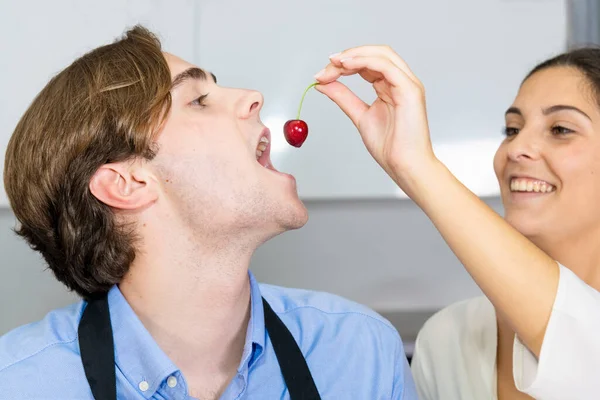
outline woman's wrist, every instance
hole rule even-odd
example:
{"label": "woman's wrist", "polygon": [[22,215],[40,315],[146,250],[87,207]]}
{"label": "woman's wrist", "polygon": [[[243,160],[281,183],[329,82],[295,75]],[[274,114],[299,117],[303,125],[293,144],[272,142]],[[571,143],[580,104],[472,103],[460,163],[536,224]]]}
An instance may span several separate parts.
{"label": "woman's wrist", "polygon": [[394,173],[392,178],[401,189],[414,201],[420,205],[421,199],[437,186],[438,188],[441,182],[445,182],[452,175],[444,164],[433,154],[429,157],[425,157],[417,161],[414,161],[400,168],[393,168]]}

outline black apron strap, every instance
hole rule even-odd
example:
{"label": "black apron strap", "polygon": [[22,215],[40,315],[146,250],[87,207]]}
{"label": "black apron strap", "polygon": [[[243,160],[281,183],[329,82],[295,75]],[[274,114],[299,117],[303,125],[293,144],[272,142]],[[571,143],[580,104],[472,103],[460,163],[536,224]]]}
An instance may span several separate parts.
{"label": "black apron strap", "polygon": [[95,400],[117,400],[114,348],[113,335],[107,298],[106,294],[88,302],[79,324],[78,331],[80,351],[85,373]]}
{"label": "black apron strap", "polygon": [[283,376],[292,400],[319,400],[321,399],[305,359],[300,349],[292,335],[285,325],[272,309],[266,300],[263,297],[263,303],[265,322],[266,328],[270,338]]}
{"label": "black apron strap", "polygon": [[[89,301],[84,311],[78,327],[79,344],[84,371],[95,400],[116,400],[116,383],[114,345],[107,295],[106,294]],[[285,382],[292,400],[321,400],[319,394],[307,364],[294,338],[285,325],[263,297],[263,304],[266,328],[274,349]]]}

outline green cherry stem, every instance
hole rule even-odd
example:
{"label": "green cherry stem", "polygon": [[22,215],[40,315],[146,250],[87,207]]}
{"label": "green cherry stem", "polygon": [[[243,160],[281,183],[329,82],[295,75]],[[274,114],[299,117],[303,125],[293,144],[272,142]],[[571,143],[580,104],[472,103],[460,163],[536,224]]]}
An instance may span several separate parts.
{"label": "green cherry stem", "polygon": [[297,118],[295,119],[299,120],[300,118],[300,114],[303,102],[307,92],[313,87],[319,84],[319,82],[315,82],[308,86],[304,92],[298,109]]}

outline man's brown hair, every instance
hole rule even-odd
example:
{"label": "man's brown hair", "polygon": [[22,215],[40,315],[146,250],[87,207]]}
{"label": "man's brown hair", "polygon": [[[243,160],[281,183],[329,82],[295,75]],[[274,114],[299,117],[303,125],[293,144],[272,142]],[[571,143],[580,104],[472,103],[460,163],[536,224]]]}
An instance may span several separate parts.
{"label": "man's brown hair", "polygon": [[142,26],[135,26],[116,41],[88,52],[54,77],[35,98],[17,125],[8,145],[5,161],[4,182],[10,203],[18,221],[16,232],[26,240],[33,249],[41,253],[58,280],[85,298],[105,292],[121,280],[135,257],[135,226],[118,222],[112,209],[92,195],[88,185],[94,174],[102,165],[137,158],[152,159],[155,154],[155,136],[171,105],[171,76],[157,37]]}

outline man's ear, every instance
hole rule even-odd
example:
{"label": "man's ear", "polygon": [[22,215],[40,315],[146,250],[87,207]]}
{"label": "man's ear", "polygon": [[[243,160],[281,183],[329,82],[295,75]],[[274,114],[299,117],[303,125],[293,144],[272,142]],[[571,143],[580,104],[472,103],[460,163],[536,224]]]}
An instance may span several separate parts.
{"label": "man's ear", "polygon": [[137,162],[131,162],[130,160],[125,162],[106,164],[100,167],[93,176],[90,182],[89,187],[92,194],[99,200],[109,206],[117,209],[128,210],[133,210],[143,208],[155,202],[158,197],[156,181],[153,178],[149,171]]}

